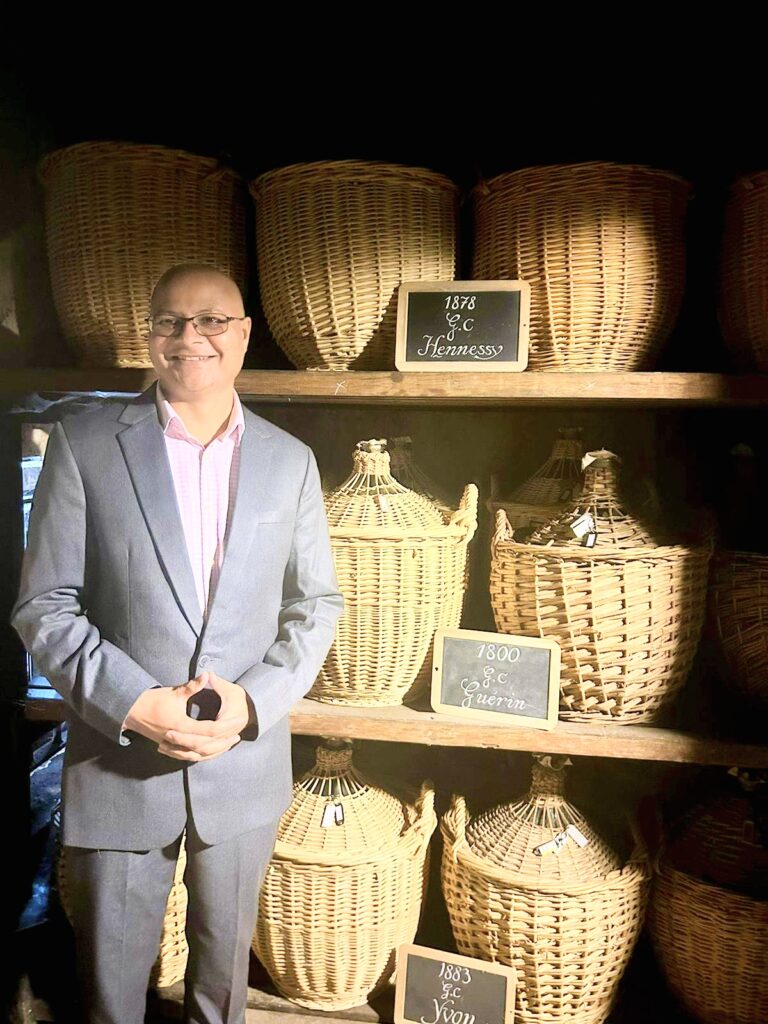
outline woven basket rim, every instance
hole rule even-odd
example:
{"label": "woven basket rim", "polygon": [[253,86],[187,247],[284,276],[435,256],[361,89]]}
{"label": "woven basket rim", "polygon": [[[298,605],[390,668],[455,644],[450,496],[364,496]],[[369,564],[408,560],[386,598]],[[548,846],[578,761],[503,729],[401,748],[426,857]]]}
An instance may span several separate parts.
{"label": "woven basket rim", "polygon": [[729,549],[717,548],[713,553],[713,561],[724,564],[732,563],[738,560],[756,561],[757,562],[764,561],[768,564],[768,554],[758,552],[735,549]]}
{"label": "woven basket rim", "polygon": [[564,175],[568,172],[597,176],[608,171],[624,171],[628,175],[642,176],[650,179],[664,179],[685,187],[686,192],[691,192],[692,183],[675,172],[640,164],[628,164],[606,161],[587,161],[578,163],[536,165],[502,173],[488,179],[483,179],[474,186],[471,191],[472,196],[486,195],[493,192],[502,192],[509,185],[529,174],[547,175],[551,177]]}
{"label": "woven basket rim", "polygon": [[430,796],[420,799],[417,804],[417,817],[407,830],[399,836],[394,844],[383,849],[375,846],[356,851],[331,850],[327,852],[316,850],[305,851],[300,848],[291,846],[278,839],[274,845],[273,858],[276,862],[290,863],[302,866],[327,867],[332,868],[356,866],[380,862],[384,852],[389,860],[396,858],[409,859],[419,850],[429,842],[438,822],[434,806],[434,791],[430,791]]}
{"label": "woven basket rim", "polygon": [[493,539],[493,547],[509,548],[530,553],[536,557],[553,557],[559,560],[584,562],[605,561],[652,560],[673,555],[697,555],[711,557],[712,543],[706,543],[691,545],[680,544],[649,547],[624,547],[601,550],[594,548],[573,547],[550,545],[534,545],[517,542],[511,539]]}
{"label": "woven basket rim", "polygon": [[55,165],[70,157],[89,152],[96,153],[100,150],[125,155],[146,155],[172,157],[175,161],[181,158],[198,162],[201,167],[206,167],[220,172],[222,176],[230,176],[237,181],[242,181],[241,175],[232,168],[213,157],[201,155],[182,149],[155,144],[136,143],[123,140],[90,140],[55,149],[46,154],[37,163],[37,174],[45,184]]}
{"label": "woven basket rim", "polygon": [[661,853],[657,856],[654,869],[654,873],[660,877],[664,875],[677,876],[706,890],[733,903],[740,903],[746,906],[763,907],[768,913],[768,898],[758,899],[730,888],[718,885],[712,882],[690,874],[675,867]]}
{"label": "woven basket rim", "polygon": [[471,849],[465,837],[459,836],[454,826],[455,813],[450,808],[443,816],[440,823],[441,832],[444,838],[446,854],[456,863],[460,861],[488,880],[528,891],[557,896],[583,896],[595,892],[616,887],[620,882],[622,886],[639,879],[650,880],[654,872],[646,849],[637,842],[624,865],[605,874],[602,878],[578,884],[566,883],[557,878],[550,882],[539,880],[527,880],[500,866],[492,864],[475,854]]}
{"label": "woven basket rim", "polygon": [[270,170],[249,181],[249,190],[255,198],[267,188],[271,187],[274,183],[283,183],[283,179],[299,181],[303,178],[316,178],[321,171],[326,178],[338,181],[353,180],[365,177],[380,183],[390,182],[437,186],[457,195],[460,190],[458,185],[444,174],[427,168],[389,162],[369,161],[350,159],[346,160],[301,162]]}
{"label": "woven basket rim", "polygon": [[760,190],[768,187],[768,169],[765,170],[752,172],[741,175],[730,182],[729,189],[732,195],[739,197],[747,195],[756,190]]}

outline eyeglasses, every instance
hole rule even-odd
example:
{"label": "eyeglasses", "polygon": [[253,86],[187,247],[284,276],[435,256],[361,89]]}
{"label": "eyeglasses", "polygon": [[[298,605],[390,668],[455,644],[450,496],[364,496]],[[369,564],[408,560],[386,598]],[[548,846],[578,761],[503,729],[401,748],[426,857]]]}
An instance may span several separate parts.
{"label": "eyeglasses", "polygon": [[243,320],[247,317],[226,316],[215,314],[200,314],[190,317],[181,317],[168,314],[149,315],[145,319],[151,333],[164,337],[169,337],[183,332],[183,325],[188,322],[192,323],[197,333],[207,337],[222,334],[227,330],[230,322],[234,320]]}

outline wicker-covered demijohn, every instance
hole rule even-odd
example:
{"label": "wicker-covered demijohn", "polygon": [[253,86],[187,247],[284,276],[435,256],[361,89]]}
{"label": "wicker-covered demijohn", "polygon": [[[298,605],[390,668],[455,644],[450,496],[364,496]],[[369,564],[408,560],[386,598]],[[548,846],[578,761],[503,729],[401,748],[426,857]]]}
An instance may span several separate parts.
{"label": "wicker-covered demijohn", "polygon": [[488,503],[489,510],[495,514],[499,509],[503,510],[513,531],[543,525],[565,510],[580,493],[582,485],[582,475],[581,462],[584,452],[580,428],[562,428],[558,432],[552,451],[545,462],[507,498],[491,497]]}
{"label": "wicker-covered demijohn", "polygon": [[723,681],[757,709],[768,710],[768,555],[756,552],[734,551],[719,551],[713,558],[710,591],[710,606],[726,671]]}
{"label": "wicker-covered demijohn", "polygon": [[467,579],[467,547],[477,527],[477,487],[467,484],[458,508],[446,520],[437,507],[425,497],[405,487],[392,476],[385,440],[360,441],[354,454],[354,470],[347,480],[325,497],[325,502],[337,575],[345,600],[345,611],[337,625],[335,640],[309,696],[324,702],[373,706],[400,704],[419,676],[439,626],[458,626]]}
{"label": "wicker-covered demijohn", "polygon": [[245,220],[246,189],[239,176],[213,159],[159,146],[102,141],[81,143],[53,152],[42,161],[40,172],[45,188],[46,241],[55,306],[65,335],[83,364],[122,367],[149,367],[145,324],[152,288],[162,273],[174,264],[189,263],[207,264],[228,274],[242,287],[246,277]]}
{"label": "wicker-covered demijohn", "polygon": [[294,786],[293,803],[281,820],[275,850],[261,890],[258,921],[252,946],[282,994],[303,1006],[325,1010],[345,1009],[365,1003],[393,974],[398,945],[414,941],[428,878],[429,840],[436,826],[432,784],[424,783],[419,794],[384,788],[360,773],[352,763],[351,745],[332,742],[318,747],[316,764]]}
{"label": "wicker-covered demijohn", "polygon": [[531,285],[529,368],[534,370],[609,371],[647,369],[675,323],[683,295],[685,269],[684,222],[690,184],[670,173],[640,166],[595,162],[528,168],[504,174],[476,186],[474,193],[475,231],[473,273],[475,279],[523,279]]}
{"label": "wicker-covered demijohn", "polygon": [[[169,987],[184,978],[188,957],[188,946],[185,932],[188,896],[184,880],[186,861],[185,843],[182,839],[173,882],[166,906],[158,955],[150,974],[150,985],[159,988]],[[56,876],[60,902],[67,916],[71,920],[71,904],[68,887],[66,846],[60,846],[56,867]]]}
{"label": "wicker-covered demijohn", "polygon": [[624,863],[564,797],[563,760],[544,756],[535,760],[530,793],[513,804],[498,806],[470,820],[463,797],[456,797],[441,823],[444,845],[442,870],[443,888],[455,939],[460,953],[513,966],[517,976],[515,1020],[521,1024],[600,1024],[608,1018],[617,988],[643,924],[650,870],[644,851],[636,849]]}
{"label": "wicker-covered demijohn", "polygon": [[740,369],[768,372],[768,170],[738,178],[732,185],[726,208],[721,263],[719,317],[724,337]]}
{"label": "wicker-covered demijohn", "polygon": [[741,791],[717,792],[687,814],[658,860],[657,877],[649,913],[650,930],[657,957],[669,985],[688,1013],[704,1024],[756,1024],[768,1020],[768,973],[765,968],[768,945],[768,791],[765,773],[738,772]]}
{"label": "wicker-covered demijohn", "polygon": [[502,632],[552,638],[560,644],[562,655],[560,718],[580,721],[611,720],[625,725],[651,721],[683,685],[697,649],[704,617],[711,541],[691,544],[671,543],[625,509],[618,481],[618,457],[602,449],[586,456],[587,465],[582,493],[570,511],[535,531],[524,544],[515,542],[504,511],[498,511],[491,555],[491,597],[497,628]]}
{"label": "wicker-covered demijohn", "polygon": [[256,241],[262,305],[272,334],[289,359],[299,368],[347,369],[353,361],[356,368],[388,368],[394,365],[395,323],[398,287],[402,282],[454,280],[456,259],[457,186],[447,178],[430,170],[385,163],[346,160],[293,165],[270,171],[256,179],[250,186],[256,205]]}

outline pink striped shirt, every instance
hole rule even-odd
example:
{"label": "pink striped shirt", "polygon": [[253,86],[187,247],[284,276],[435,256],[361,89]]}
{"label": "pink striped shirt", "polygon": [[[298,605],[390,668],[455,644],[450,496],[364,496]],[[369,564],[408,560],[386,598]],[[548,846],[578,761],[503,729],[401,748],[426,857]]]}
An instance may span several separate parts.
{"label": "pink striped shirt", "polygon": [[230,511],[234,505],[240,466],[240,444],[245,427],[242,407],[238,395],[233,390],[233,406],[229,421],[224,431],[206,446],[190,435],[181,419],[163,394],[158,383],[156,394],[157,407],[162,427],[190,563],[201,609],[205,619],[215,590],[223,560]]}

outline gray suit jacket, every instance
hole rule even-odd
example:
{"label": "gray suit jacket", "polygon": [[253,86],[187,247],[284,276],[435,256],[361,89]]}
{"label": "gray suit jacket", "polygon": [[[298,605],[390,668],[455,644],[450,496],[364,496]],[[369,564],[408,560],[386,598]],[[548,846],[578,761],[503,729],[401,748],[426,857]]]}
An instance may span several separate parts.
{"label": "gray suit jacket", "polygon": [[[220,578],[205,625],[199,607],[152,387],[135,400],[64,418],[52,431],[31,514],[20,591],[11,620],[37,665],[72,708],[63,782],[63,842],[91,848],[146,849],[167,845],[181,833],[186,819],[186,786],[198,833],[213,844],[277,818],[291,801],[291,771],[288,711],[310,688],[332,642],[342,603],[335,576],[317,466],[308,446],[246,409],[238,486]],[[148,739],[120,728],[135,699],[150,686],[182,684],[206,668],[244,687],[255,706],[259,734],[213,760],[189,765],[160,754]]]}

